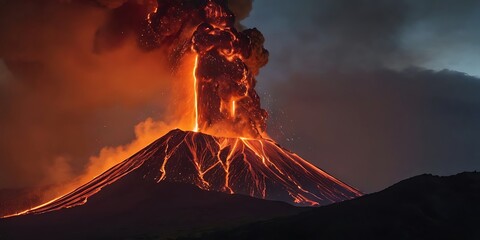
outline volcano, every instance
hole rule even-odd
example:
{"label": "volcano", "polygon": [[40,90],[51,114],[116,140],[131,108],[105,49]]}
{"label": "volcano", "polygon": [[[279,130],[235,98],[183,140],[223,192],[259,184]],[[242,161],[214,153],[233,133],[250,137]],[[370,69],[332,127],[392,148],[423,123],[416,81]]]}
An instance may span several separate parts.
{"label": "volcano", "polygon": [[258,198],[283,201],[300,206],[307,206],[324,205],[357,197],[361,195],[359,191],[340,181],[296,155],[281,147],[272,140],[264,139],[229,138],[216,137],[198,132],[184,131],[176,129],[171,131],[131,157],[113,167],[70,193],[42,205],[26,211],[20,214],[43,213],[68,208],[87,203],[88,199],[106,187],[113,184],[122,179],[135,179],[137,186],[139,181],[147,184],[165,182],[192,184],[203,190],[223,192],[231,194],[247,195]]}
{"label": "volcano", "polygon": [[153,5],[136,3],[126,4],[113,11],[120,14],[143,9],[136,14],[123,16],[134,22],[139,48],[144,51],[163,51],[168,57],[168,63],[174,77],[180,82],[182,87],[176,88],[179,100],[171,103],[179,109],[172,112],[172,118],[180,118],[174,127],[180,127],[182,116],[188,116],[186,122],[191,123],[191,131],[173,130],[122,162],[116,165],[70,193],[16,215],[45,213],[83,205],[108,187],[118,188],[118,193],[129,194],[131,188],[140,188],[165,183],[186,184],[206,191],[248,196],[261,199],[282,201],[299,206],[312,206],[325,205],[361,196],[360,192],[323,171],[291,152],[281,147],[268,137],[266,129],[268,114],[261,106],[260,98],[255,89],[257,76],[260,68],[267,64],[269,53],[264,47],[264,37],[258,29],[236,29],[236,20],[226,1],[218,0],[189,1],[183,0],[159,0]]}

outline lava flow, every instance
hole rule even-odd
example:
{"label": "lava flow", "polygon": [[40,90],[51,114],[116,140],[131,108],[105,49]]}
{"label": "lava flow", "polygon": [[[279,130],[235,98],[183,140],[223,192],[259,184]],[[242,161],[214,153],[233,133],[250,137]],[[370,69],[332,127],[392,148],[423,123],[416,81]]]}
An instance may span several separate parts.
{"label": "lava flow", "polygon": [[159,0],[154,11],[146,15],[139,39],[140,46],[149,52],[161,47],[168,50],[173,70],[179,65],[192,62],[192,78],[185,81],[193,91],[191,105],[193,122],[192,131],[173,130],[128,159],[118,164],[72,192],[46,203],[18,214],[41,213],[72,207],[86,203],[89,197],[126,176],[160,183],[164,181],[188,183],[205,190],[248,195],[259,198],[284,201],[297,205],[304,206],[324,205],[357,197],[361,195],[359,191],[338,180],[296,155],[284,149],[268,138],[266,132],[267,112],[260,107],[260,99],[254,88],[256,83],[255,77],[268,60],[268,51],[263,48],[264,39],[261,33],[255,29],[236,31],[234,14],[228,9],[227,1],[217,0],[188,1],[184,0]]}
{"label": "lava flow", "polygon": [[86,203],[89,197],[126,176],[148,182],[153,181],[159,183],[163,181],[188,183],[193,184],[204,190],[220,191],[232,194],[243,194],[266,199],[286,201],[297,205],[304,206],[324,205],[360,196],[360,192],[333,177],[294,154],[280,147],[271,140],[248,139],[242,138],[221,138],[199,133],[173,130],[128,159],[120,163],[83,186],[68,194],[42,205],[18,214],[41,213],[72,207]]}

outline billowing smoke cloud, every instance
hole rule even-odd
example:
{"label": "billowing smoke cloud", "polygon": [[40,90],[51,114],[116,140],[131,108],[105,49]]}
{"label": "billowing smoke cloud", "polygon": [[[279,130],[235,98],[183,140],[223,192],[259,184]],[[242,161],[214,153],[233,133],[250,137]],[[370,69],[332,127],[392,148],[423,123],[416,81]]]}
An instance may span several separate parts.
{"label": "billowing smoke cloud", "polygon": [[237,29],[241,29],[245,28],[239,23],[243,20],[248,17],[253,7],[253,0],[229,0],[228,2],[228,6],[235,16],[235,20],[236,20],[235,24]]}

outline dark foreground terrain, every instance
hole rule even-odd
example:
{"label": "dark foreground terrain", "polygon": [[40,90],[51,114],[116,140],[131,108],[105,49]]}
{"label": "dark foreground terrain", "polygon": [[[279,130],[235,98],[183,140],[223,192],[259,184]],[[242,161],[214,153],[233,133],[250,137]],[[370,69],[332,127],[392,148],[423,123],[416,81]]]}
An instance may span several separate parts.
{"label": "dark foreground terrain", "polygon": [[204,191],[188,184],[168,183],[153,184],[138,183],[126,177],[91,197],[85,205],[38,215],[30,215],[5,219],[0,219],[0,239],[179,239],[383,239],[480,239],[480,173],[473,172],[446,177],[422,175],[402,181],[382,191],[351,200],[319,208],[298,208],[284,203],[251,198],[246,196]]}
{"label": "dark foreground terrain", "polygon": [[106,187],[98,193],[90,197],[85,205],[41,214],[33,214],[3,219],[0,219],[0,240],[15,239],[163,239],[181,236],[191,236],[196,233],[208,230],[236,226],[249,222],[297,213],[307,210],[307,208],[298,208],[282,202],[269,201],[242,195],[232,195],[218,192],[204,191],[192,185],[166,182],[158,183],[134,182],[139,180],[126,176],[112,185]]}
{"label": "dark foreground terrain", "polygon": [[318,208],[293,216],[279,218],[246,225],[236,228],[203,235],[202,239],[473,239],[480,239],[480,173],[463,173],[447,177],[440,177],[425,174],[402,181],[380,192],[363,196],[353,200]]}

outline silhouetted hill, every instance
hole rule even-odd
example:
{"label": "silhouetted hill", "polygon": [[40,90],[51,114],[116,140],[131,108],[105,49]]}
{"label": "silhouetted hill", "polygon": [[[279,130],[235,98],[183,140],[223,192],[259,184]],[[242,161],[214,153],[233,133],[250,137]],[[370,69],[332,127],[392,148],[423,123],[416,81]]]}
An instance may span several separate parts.
{"label": "silhouetted hill", "polygon": [[198,232],[226,226],[230,227],[260,219],[265,219],[297,213],[306,209],[298,208],[282,202],[269,201],[242,195],[232,195],[219,192],[201,190],[192,185],[180,183],[154,183],[140,180],[131,176],[126,176],[89,198],[87,204],[71,208],[40,214],[32,214],[4,219],[0,219],[0,239],[161,239],[183,235],[193,232]]}
{"label": "silhouetted hill", "polygon": [[230,230],[211,233],[203,236],[203,239],[473,239],[480,239],[480,173],[471,172],[445,177],[426,175],[421,175],[400,182],[382,191],[351,200],[314,209],[294,216],[284,217],[246,225]]}

